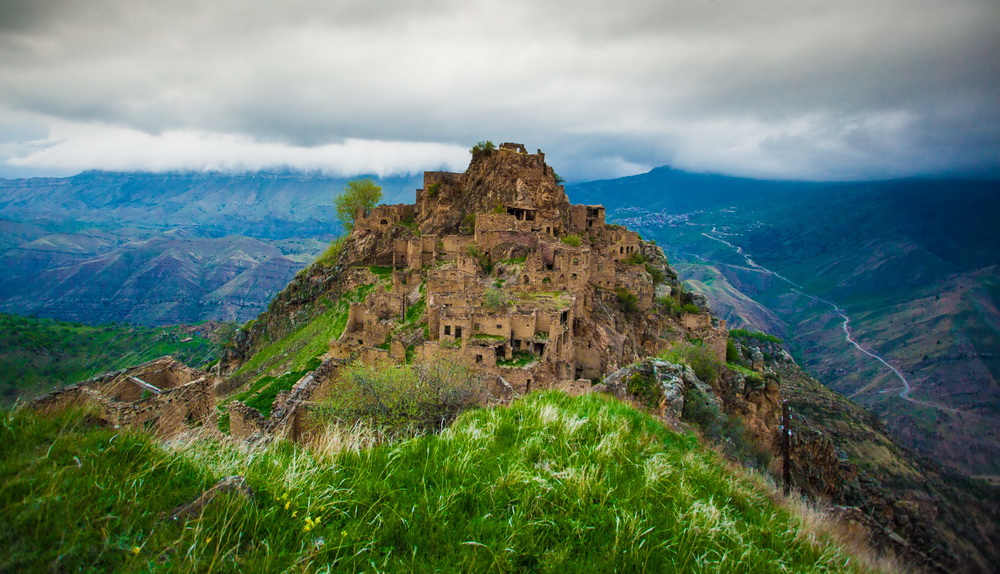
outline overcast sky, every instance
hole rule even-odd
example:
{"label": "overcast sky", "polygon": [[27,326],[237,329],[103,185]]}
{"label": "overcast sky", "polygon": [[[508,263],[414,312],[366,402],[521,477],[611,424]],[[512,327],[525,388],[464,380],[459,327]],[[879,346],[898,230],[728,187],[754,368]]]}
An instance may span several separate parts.
{"label": "overcast sky", "polygon": [[342,174],[418,172],[427,169],[464,170],[470,146],[480,140],[513,141],[546,151],[551,166],[571,180],[617,177],[668,164],[686,170],[771,178],[858,179],[947,174],[1000,175],[1000,2],[996,0],[425,0],[0,0],[0,177],[69,174],[88,169],[123,170],[305,168]]}

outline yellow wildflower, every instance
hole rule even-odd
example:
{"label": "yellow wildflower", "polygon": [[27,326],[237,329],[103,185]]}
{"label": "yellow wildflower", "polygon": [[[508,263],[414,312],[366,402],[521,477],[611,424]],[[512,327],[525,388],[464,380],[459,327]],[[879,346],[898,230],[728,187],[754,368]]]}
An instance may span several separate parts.
{"label": "yellow wildflower", "polygon": [[134,555],[138,555],[140,553],[141,549],[139,546],[136,546],[132,547],[131,551]]}
{"label": "yellow wildflower", "polygon": [[284,508],[286,510],[288,510],[290,506],[290,501],[289,501],[285,503]]}

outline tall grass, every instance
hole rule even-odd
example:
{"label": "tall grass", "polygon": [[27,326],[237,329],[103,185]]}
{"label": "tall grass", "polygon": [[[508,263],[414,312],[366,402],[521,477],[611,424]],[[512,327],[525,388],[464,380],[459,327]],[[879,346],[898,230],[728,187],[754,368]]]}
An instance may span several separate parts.
{"label": "tall grass", "polygon": [[[158,445],[145,436],[97,428],[79,411],[48,419],[26,413],[4,413],[0,430],[0,515],[3,521],[0,571],[67,570],[261,572],[284,571],[531,571],[858,572],[867,570],[825,534],[805,532],[802,520],[772,501],[773,494],[743,473],[732,469],[691,435],[676,434],[631,407],[603,397],[532,394],[509,407],[466,412],[444,433],[371,447],[369,428],[339,429],[322,452],[279,441],[252,447],[200,439]],[[241,473],[256,493],[252,500],[224,494],[192,520],[175,522],[159,518],[224,476]]]}

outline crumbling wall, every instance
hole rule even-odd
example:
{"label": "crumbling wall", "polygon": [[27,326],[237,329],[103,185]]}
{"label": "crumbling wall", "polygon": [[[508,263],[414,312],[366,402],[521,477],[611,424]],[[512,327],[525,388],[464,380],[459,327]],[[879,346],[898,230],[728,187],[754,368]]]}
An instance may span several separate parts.
{"label": "crumbling wall", "polygon": [[[208,374],[188,367],[169,357],[162,357],[140,365],[104,374],[84,382],[59,389],[40,397],[29,404],[30,408],[47,412],[70,406],[94,405],[98,407],[100,419],[113,426],[145,429],[164,437],[170,437],[190,429],[200,427],[213,421],[215,404],[214,381]],[[166,387],[160,388],[147,382],[153,381]]]}
{"label": "crumbling wall", "polygon": [[230,418],[230,436],[237,440],[245,440],[256,434],[264,432],[266,420],[259,411],[238,401],[233,401],[228,406],[228,410]]}

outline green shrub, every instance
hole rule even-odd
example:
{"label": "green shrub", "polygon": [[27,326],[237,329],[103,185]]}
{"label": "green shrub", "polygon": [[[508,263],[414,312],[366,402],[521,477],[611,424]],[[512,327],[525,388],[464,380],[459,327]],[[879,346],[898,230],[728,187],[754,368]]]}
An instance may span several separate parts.
{"label": "green shrub", "polygon": [[757,331],[750,331],[742,329],[733,329],[729,331],[730,337],[761,340],[760,341],[775,343],[780,345],[783,344],[783,340],[772,335]]}
{"label": "green shrub", "polygon": [[661,306],[661,312],[676,315],[679,308],[677,302],[673,297],[669,296],[656,297],[656,302]]}
{"label": "green shrub", "polygon": [[475,258],[485,274],[490,275],[492,272],[495,264],[492,262],[488,252],[483,252],[477,245],[473,244],[467,247],[466,252],[468,256]]}
{"label": "green shrub", "polygon": [[331,266],[337,263],[345,245],[347,236],[340,236],[332,241],[323,253],[317,258],[316,263],[325,266]]}
{"label": "green shrub", "polygon": [[638,252],[634,252],[624,259],[623,262],[630,265],[635,265],[644,264],[646,260],[642,254]]}
{"label": "green shrub", "polygon": [[475,232],[476,224],[476,213],[470,213],[465,215],[461,224],[461,232],[466,235],[470,235]]}
{"label": "green shrub", "polygon": [[726,352],[726,362],[736,364],[740,363],[741,357],[735,345],[731,339],[727,339]]}
{"label": "green shrub", "polygon": [[654,284],[664,283],[666,278],[663,270],[659,267],[648,264],[646,264],[645,267],[646,272],[649,274]]}
{"label": "green shrub", "polygon": [[560,240],[566,244],[575,247],[579,247],[582,242],[581,236],[574,234],[570,234]]}
{"label": "green shrub", "polygon": [[420,365],[396,364],[369,365],[359,362],[352,363],[342,371],[334,383],[329,396],[317,409],[321,416],[329,420],[352,423],[362,420],[378,427],[391,434],[406,435],[443,428],[461,412],[478,404],[485,392],[479,378],[462,365],[445,360]]}
{"label": "green shrub", "polygon": [[490,155],[496,148],[496,146],[491,140],[487,140],[485,141],[480,141],[471,148],[470,152],[472,155],[473,159],[476,159]]}
{"label": "green shrub", "polygon": [[721,362],[713,356],[710,349],[699,343],[683,342],[677,342],[658,356],[662,359],[677,364],[681,364],[690,366],[698,378],[705,382],[713,384],[718,381]]}
{"label": "green shrub", "polygon": [[510,299],[507,294],[502,288],[494,286],[487,289],[484,294],[483,299],[483,304],[485,308],[492,310],[503,308],[510,304]]}
{"label": "green shrub", "polygon": [[654,408],[658,407],[662,393],[661,389],[652,375],[641,371],[637,371],[630,376],[626,382],[626,388],[629,393],[638,399],[640,403],[650,408]]}
{"label": "green shrub", "polygon": [[716,404],[708,399],[702,391],[693,385],[687,385],[684,392],[684,404],[681,419],[696,425],[701,431],[704,437],[717,444],[728,457],[760,471],[767,471],[771,457],[770,453],[755,442],[745,426],[738,417],[722,412]]}
{"label": "green shrub", "polygon": [[681,310],[685,313],[695,314],[699,314],[703,311],[694,304],[689,303],[681,306]]}
{"label": "green shrub", "polygon": [[440,183],[436,182],[429,185],[426,190],[428,197],[432,197],[432,198],[437,196],[440,190]]}
{"label": "green shrub", "polygon": [[638,297],[625,287],[617,287],[615,290],[618,302],[622,309],[627,313],[633,313],[638,311]]}
{"label": "green shrub", "polygon": [[722,429],[721,420],[723,415],[717,405],[712,401],[698,388],[694,385],[685,385],[683,394],[684,398],[682,413],[682,419],[697,426],[704,436],[713,440],[718,440],[722,435]]}

